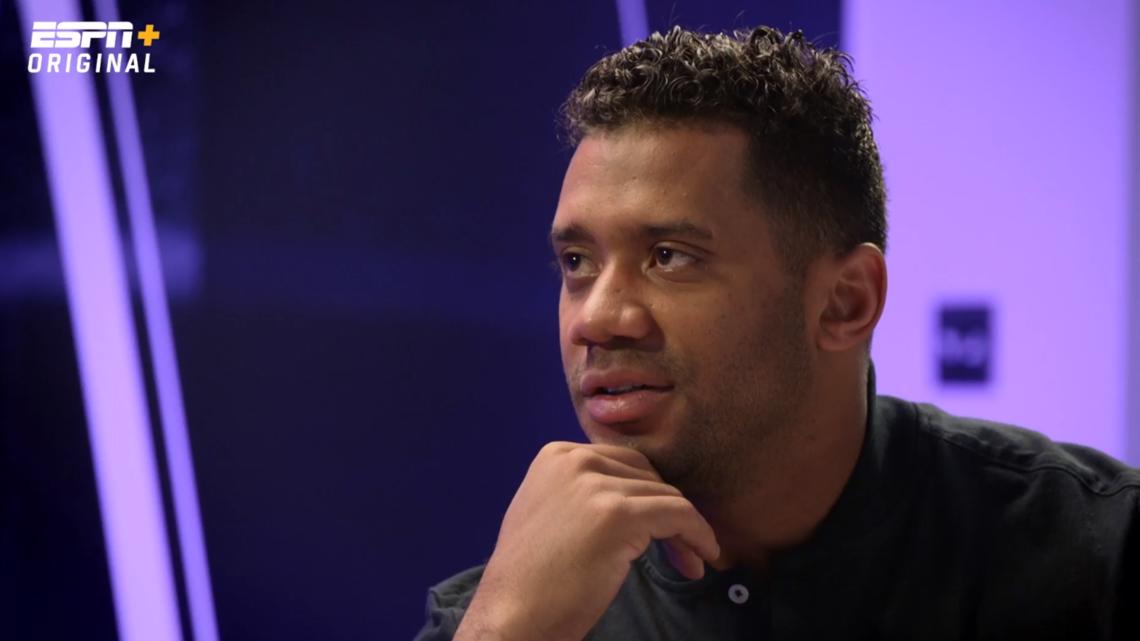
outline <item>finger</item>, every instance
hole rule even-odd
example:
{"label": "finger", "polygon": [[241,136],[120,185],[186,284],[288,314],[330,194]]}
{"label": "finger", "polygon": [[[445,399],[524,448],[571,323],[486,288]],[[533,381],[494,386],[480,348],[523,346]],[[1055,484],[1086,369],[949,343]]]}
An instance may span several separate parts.
{"label": "finger", "polygon": [[713,529],[688,500],[682,497],[670,496],[650,496],[628,498],[628,508],[631,512],[632,522],[640,523],[649,528],[651,538],[662,540],[676,537],[689,546],[703,559],[713,561],[719,557],[720,551]]}
{"label": "finger", "polygon": [[634,479],[619,477],[602,473],[598,473],[590,478],[591,490],[597,492],[614,492],[627,497],[643,497],[660,496],[683,497],[681,491],[675,487],[661,482],[642,479]]}
{"label": "finger", "polygon": [[645,455],[639,451],[629,447],[606,444],[584,444],[583,447],[604,456],[624,463],[627,465],[641,469],[649,472],[658,477],[657,472]]}
{"label": "finger", "polygon": [[634,479],[666,485],[656,472],[646,470],[603,455],[593,454],[586,464],[586,469],[605,475],[622,479]]}
{"label": "finger", "polygon": [[705,573],[705,563],[692,548],[677,538],[673,538],[662,542],[669,562],[682,575],[692,580],[697,580],[703,577]]}

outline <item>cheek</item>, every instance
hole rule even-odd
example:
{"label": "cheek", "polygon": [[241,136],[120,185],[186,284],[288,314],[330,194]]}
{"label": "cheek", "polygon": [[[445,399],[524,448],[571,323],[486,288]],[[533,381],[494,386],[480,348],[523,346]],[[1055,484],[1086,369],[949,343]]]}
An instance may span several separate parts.
{"label": "cheek", "polygon": [[571,358],[574,350],[569,333],[571,324],[572,316],[571,306],[567,301],[564,287],[559,298],[558,313],[559,311],[559,340],[561,357],[565,369],[569,371],[571,362]]}
{"label": "cheek", "polygon": [[674,327],[678,355],[690,363],[700,386],[720,389],[743,382],[741,364],[756,356],[756,343],[762,342],[765,324],[761,308],[754,300],[730,296],[710,304],[699,311],[694,309],[690,318],[686,319],[684,326]]}
{"label": "cheek", "polygon": [[758,327],[759,311],[758,306],[742,297],[726,294],[719,297],[691,303],[682,306],[669,322],[674,334],[689,344],[701,344],[707,349],[722,351],[726,349],[743,334],[756,331]]}

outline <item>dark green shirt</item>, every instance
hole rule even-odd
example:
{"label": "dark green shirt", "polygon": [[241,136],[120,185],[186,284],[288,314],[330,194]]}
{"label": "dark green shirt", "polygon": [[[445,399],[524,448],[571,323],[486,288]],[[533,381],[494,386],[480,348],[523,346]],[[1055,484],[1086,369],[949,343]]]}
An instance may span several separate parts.
{"label": "dark green shirt", "polygon": [[[594,640],[795,639],[1121,639],[1140,640],[1140,472],[1088,447],[1055,443],[1037,433],[1006,425],[951,416],[932,406],[875,395],[873,369],[870,376],[868,427],[857,466],[836,505],[805,545],[773,557],[770,569],[763,576],[740,568],[721,572],[709,569],[702,580],[688,581],[672,568],[656,542],[635,562],[617,597],[586,639]],[[477,566],[429,589],[426,622],[417,641],[451,639],[478,583],[483,568]]]}

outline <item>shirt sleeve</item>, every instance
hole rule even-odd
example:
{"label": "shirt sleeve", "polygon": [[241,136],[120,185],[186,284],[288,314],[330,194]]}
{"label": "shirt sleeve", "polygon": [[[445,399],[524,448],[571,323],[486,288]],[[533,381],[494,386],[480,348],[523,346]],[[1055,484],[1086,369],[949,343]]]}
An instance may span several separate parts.
{"label": "shirt sleeve", "polygon": [[471,601],[483,571],[483,565],[460,573],[428,589],[425,612],[426,621],[423,627],[415,637],[413,641],[449,641],[453,639],[463,615]]}
{"label": "shirt sleeve", "polygon": [[454,636],[457,630],[461,613],[454,608],[443,605],[437,592],[434,588],[428,592],[426,607],[426,614],[427,620],[424,626],[416,636],[413,641],[450,641]]}

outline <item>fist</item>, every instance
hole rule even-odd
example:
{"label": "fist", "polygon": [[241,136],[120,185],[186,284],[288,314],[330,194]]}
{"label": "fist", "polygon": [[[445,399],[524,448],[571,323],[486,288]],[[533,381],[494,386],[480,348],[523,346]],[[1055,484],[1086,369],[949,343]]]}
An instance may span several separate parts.
{"label": "fist", "polygon": [[478,589],[456,635],[456,640],[497,639],[520,641],[528,639],[580,641],[596,623],[617,594],[630,569],[630,563],[643,554],[653,539],[666,540],[671,561],[683,575],[695,579],[704,575],[704,561],[714,561],[720,553],[712,528],[680,491],[663,482],[644,455],[632,449],[610,445],[555,442],[544,447],[532,463],[504,517],[494,553],[487,564]]}

